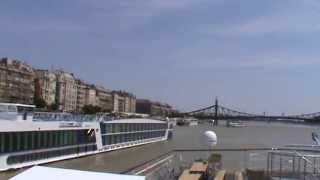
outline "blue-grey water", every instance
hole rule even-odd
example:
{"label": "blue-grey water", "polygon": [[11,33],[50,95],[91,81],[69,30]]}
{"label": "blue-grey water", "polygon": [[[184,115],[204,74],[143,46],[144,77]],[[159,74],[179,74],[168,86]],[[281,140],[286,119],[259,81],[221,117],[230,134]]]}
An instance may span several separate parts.
{"label": "blue-grey water", "polygon": [[[317,126],[294,124],[275,123],[255,122],[247,122],[248,127],[238,128],[228,128],[224,126],[222,121],[218,127],[213,127],[206,124],[200,124],[199,126],[185,127],[175,127],[173,139],[169,141],[156,143],[127,149],[104,153],[76,159],[68,160],[46,164],[46,166],[81,170],[85,170],[101,172],[112,172],[119,173],[131,168],[168,151],[178,148],[188,148],[192,149],[197,148],[207,148],[203,140],[203,133],[207,130],[211,130],[215,131],[218,137],[218,145],[214,148],[225,148],[270,147],[281,146],[287,144],[312,144],[311,132],[318,128]],[[227,160],[231,164],[235,161],[243,161],[242,157],[235,153],[229,153]],[[0,179],[7,179],[24,170],[4,172],[0,173]],[[254,158],[254,154],[249,155]]]}

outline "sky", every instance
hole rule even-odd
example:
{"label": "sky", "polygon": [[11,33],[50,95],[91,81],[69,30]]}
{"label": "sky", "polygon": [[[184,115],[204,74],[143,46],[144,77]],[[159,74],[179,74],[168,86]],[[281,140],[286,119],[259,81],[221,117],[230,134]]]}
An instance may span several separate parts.
{"label": "sky", "polygon": [[259,114],[265,112],[270,115],[311,113],[320,111],[320,79],[320,0],[270,0],[266,1],[248,0],[143,0],[55,0],[35,0],[31,1],[11,0],[2,0],[0,7],[0,57],[7,57],[22,60],[37,68],[62,68],[73,73],[83,80],[104,86],[109,89],[124,90],[134,93],[138,98],[146,98],[168,103],[182,111],[189,111],[212,105],[216,96],[221,105],[241,111]]}

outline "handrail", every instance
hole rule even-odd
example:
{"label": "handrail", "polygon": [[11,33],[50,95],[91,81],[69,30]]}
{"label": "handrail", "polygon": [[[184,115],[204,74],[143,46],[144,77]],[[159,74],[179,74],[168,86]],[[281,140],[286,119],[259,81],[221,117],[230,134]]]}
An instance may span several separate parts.
{"label": "handrail", "polygon": [[[311,162],[307,157],[308,157],[310,156],[306,156],[296,151],[294,152],[299,156],[304,160],[306,160],[304,161],[311,165],[313,169],[316,169],[318,174],[320,174],[320,168],[319,167],[315,167],[317,166]],[[319,158],[320,158],[320,156],[316,156]],[[313,157],[315,157],[314,155]]]}

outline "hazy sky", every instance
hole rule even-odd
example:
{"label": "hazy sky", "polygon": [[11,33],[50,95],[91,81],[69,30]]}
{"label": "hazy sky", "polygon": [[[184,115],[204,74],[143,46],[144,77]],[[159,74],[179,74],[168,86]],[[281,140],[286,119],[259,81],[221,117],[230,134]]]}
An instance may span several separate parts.
{"label": "hazy sky", "polygon": [[228,107],[252,113],[261,113],[265,111],[276,115],[281,113],[296,114],[320,111],[320,0],[267,0],[263,1],[249,0],[85,0],[1,0],[0,9],[0,56],[21,59],[38,68],[62,68],[87,81],[103,85],[111,89],[123,89],[134,93],[140,98],[148,98],[169,103],[181,110],[191,110],[213,104],[216,95],[222,104]]}

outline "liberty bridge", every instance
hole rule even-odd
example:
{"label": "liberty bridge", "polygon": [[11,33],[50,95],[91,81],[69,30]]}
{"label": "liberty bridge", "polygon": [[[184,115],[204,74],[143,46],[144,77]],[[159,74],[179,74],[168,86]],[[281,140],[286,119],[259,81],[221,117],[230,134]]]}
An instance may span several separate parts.
{"label": "liberty bridge", "polygon": [[215,120],[213,124],[217,125],[219,120],[233,120],[231,119],[238,120],[266,120],[271,121],[282,120],[297,121],[308,122],[313,123],[320,122],[320,112],[311,113],[307,114],[292,115],[286,116],[268,115],[250,114],[252,113],[243,112],[235,110],[219,105],[218,100],[219,99],[215,99],[215,104],[207,107],[195,110],[190,112],[184,113],[184,116],[191,117],[195,117],[195,118],[204,120],[205,119],[211,119]]}

